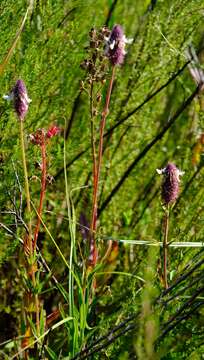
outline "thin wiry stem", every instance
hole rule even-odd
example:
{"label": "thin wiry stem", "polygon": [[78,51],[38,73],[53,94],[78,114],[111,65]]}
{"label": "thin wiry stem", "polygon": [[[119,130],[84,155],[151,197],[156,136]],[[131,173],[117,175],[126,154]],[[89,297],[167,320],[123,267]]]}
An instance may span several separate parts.
{"label": "thin wiry stem", "polygon": [[94,213],[95,201],[94,196],[94,192],[97,187],[97,165],[96,146],[96,142],[94,124],[94,119],[93,98],[93,82],[91,83],[90,92],[90,104],[91,124],[91,143],[92,149],[93,169],[93,193],[92,214],[92,224],[90,236],[90,250],[89,259],[91,264],[95,266],[97,259],[97,250],[95,241],[95,237],[92,232],[93,232],[94,228],[94,218],[93,220]]}
{"label": "thin wiry stem", "polygon": [[[32,235],[31,213],[31,203],[29,187],[28,176],[26,158],[25,149],[24,136],[24,132],[23,121],[20,121],[20,135],[21,145],[22,157],[24,176],[25,185],[26,201],[27,205],[28,221],[28,244],[30,260],[30,269],[27,271],[30,272],[33,285],[33,286],[35,290],[36,285],[35,270],[35,253],[33,252]],[[39,304],[38,297],[37,293],[34,297],[35,302],[36,320],[37,333],[39,334],[40,328],[39,321]]]}
{"label": "thin wiry stem", "polygon": [[164,286],[166,290],[168,288],[167,271],[167,267],[168,249],[168,241],[169,223],[169,205],[165,211],[164,220],[164,231],[163,248],[163,272]]}
{"label": "thin wiry stem", "polygon": [[[89,255],[88,264],[90,267],[94,267],[96,265],[98,257],[98,251],[96,243],[97,218],[98,200],[98,195],[100,174],[102,161],[103,151],[103,143],[104,131],[106,122],[106,118],[108,114],[109,110],[110,99],[113,85],[115,70],[114,65],[112,68],[112,72],[107,92],[105,104],[101,117],[100,128],[99,142],[98,153],[97,159],[96,157],[95,139],[93,117],[94,119],[93,108],[93,83],[91,84],[90,95],[90,101],[91,123],[91,137],[93,160],[93,194],[92,209],[90,231],[90,251]],[[93,287],[96,288],[96,280],[94,278]]]}
{"label": "thin wiry stem", "polygon": [[66,167],[66,150],[65,133],[64,135],[64,169],[65,185],[66,199],[68,215],[69,223],[69,229],[71,242],[70,246],[70,250],[69,265],[68,264],[69,270],[69,314],[72,318],[74,311],[74,278],[76,281],[76,277],[74,272],[73,257],[74,255],[75,257],[75,225],[73,219],[72,221],[72,216],[74,216],[73,210],[74,211],[71,198],[69,189],[68,182]]}
{"label": "thin wiry stem", "polygon": [[[44,133],[42,133],[42,141],[43,139],[41,146],[42,166],[41,184],[40,201],[37,216],[38,216],[34,234],[33,248],[34,254],[36,251],[37,241],[39,232],[42,214],[43,205],[43,201],[45,196],[46,186],[46,142]],[[40,334],[40,323],[39,310],[40,312],[39,305],[39,301],[37,293],[35,296],[36,306],[38,307],[38,311],[36,313],[36,322],[38,333],[38,337]],[[37,266],[37,261],[36,264]]]}
{"label": "thin wiry stem", "polygon": [[34,253],[33,252],[32,241],[32,232],[31,217],[31,213],[30,194],[29,188],[28,175],[27,168],[25,151],[24,136],[24,132],[23,121],[20,121],[20,137],[21,143],[22,159],[24,175],[25,186],[26,200],[27,205],[28,223],[28,230],[29,228],[28,237],[28,243],[30,254]]}
{"label": "thin wiry stem", "polygon": [[33,246],[34,251],[36,250],[36,246],[39,232],[41,220],[40,220],[42,216],[43,202],[45,196],[46,186],[46,146],[45,137],[43,133],[43,141],[41,147],[42,165],[41,185],[40,200],[38,211],[38,217],[34,235],[34,239]]}
{"label": "thin wiry stem", "polygon": [[[91,229],[91,240],[93,240],[94,246],[95,248],[95,236],[97,225],[97,219],[98,197],[98,191],[101,168],[103,151],[103,139],[106,120],[107,115],[108,115],[110,100],[113,84],[115,71],[115,67],[113,65],[112,72],[112,73],[109,85],[107,92],[106,100],[104,109],[102,113],[101,121],[100,126],[100,134],[99,143],[98,156],[98,160],[96,172],[94,180],[93,199],[91,222],[90,231]],[[97,260],[97,253],[93,252],[95,253],[92,260],[94,266]]]}
{"label": "thin wiry stem", "polygon": [[[94,130],[94,125],[93,106],[93,83],[92,81],[90,92],[90,104],[91,122],[91,143],[92,149],[93,167],[93,189],[96,189],[97,183],[97,168],[96,149],[96,142]],[[94,210],[94,206],[95,204],[93,200],[92,216],[93,216]],[[93,227],[93,217],[92,220],[92,226],[91,230]]]}

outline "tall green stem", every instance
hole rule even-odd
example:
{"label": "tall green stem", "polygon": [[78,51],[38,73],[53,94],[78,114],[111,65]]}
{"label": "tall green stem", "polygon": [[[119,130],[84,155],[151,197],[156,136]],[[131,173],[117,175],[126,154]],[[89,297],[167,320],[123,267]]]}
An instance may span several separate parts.
{"label": "tall green stem", "polygon": [[65,144],[66,139],[64,137],[64,168],[65,184],[66,198],[68,214],[69,224],[69,229],[71,241],[70,247],[70,251],[69,272],[69,315],[71,316],[73,315],[74,305],[74,292],[73,288],[74,288],[73,267],[73,259],[75,244],[75,232],[74,225],[72,220],[72,216],[71,203],[70,194],[69,190],[68,183],[66,168],[66,142]]}

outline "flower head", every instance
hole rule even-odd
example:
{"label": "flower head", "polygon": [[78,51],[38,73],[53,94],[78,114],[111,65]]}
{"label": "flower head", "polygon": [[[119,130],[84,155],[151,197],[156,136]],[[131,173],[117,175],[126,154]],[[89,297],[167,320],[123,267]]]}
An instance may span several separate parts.
{"label": "flower head", "polygon": [[106,42],[105,55],[109,58],[112,65],[119,65],[123,63],[126,52],[125,51],[125,47],[126,43],[132,43],[133,39],[127,39],[125,35],[124,34],[122,27],[119,25],[115,25],[112,30],[109,37],[105,38]]}
{"label": "flower head", "polygon": [[157,169],[157,173],[164,176],[163,180],[161,193],[162,199],[165,205],[168,205],[174,203],[178,197],[179,191],[179,184],[180,180],[179,176],[182,176],[184,173],[177,168],[175,164],[171,163],[168,163],[166,167],[162,169]]}
{"label": "flower head", "polygon": [[28,110],[28,106],[31,101],[28,96],[25,84],[23,81],[19,79],[14,86],[10,94],[4,96],[4,99],[9,100],[13,100],[14,106],[14,108],[18,117],[20,121],[23,121],[26,114]]}

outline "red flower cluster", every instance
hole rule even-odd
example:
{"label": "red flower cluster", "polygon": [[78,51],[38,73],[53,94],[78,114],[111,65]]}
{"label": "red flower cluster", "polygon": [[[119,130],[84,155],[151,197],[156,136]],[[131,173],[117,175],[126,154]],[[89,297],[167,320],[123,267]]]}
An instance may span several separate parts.
{"label": "red flower cluster", "polygon": [[39,129],[34,133],[29,135],[30,139],[30,140],[33,144],[37,145],[41,145],[45,143],[45,141],[60,133],[60,128],[55,125],[52,125],[47,131],[44,129]]}
{"label": "red flower cluster", "polygon": [[60,131],[59,127],[58,127],[55,125],[54,125],[50,127],[47,132],[46,135],[47,138],[52,138],[52,137],[57,135],[57,133],[58,135]]}

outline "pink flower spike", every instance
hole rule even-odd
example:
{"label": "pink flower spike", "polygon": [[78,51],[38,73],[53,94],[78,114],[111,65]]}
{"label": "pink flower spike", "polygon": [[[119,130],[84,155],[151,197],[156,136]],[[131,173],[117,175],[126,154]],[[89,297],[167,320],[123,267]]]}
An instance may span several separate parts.
{"label": "pink flower spike", "polygon": [[31,100],[28,96],[26,87],[24,82],[22,81],[24,80],[19,79],[14,86],[10,94],[9,95],[5,95],[2,97],[6,100],[13,100],[14,106],[14,108],[19,120],[22,121],[23,121],[28,110],[29,102],[30,104]]}
{"label": "pink flower spike", "polygon": [[184,173],[177,168],[175,164],[171,163],[168,163],[166,167],[162,169],[157,169],[157,173],[161,175],[163,175],[162,189],[161,194],[163,202],[166,205],[174,203],[178,197],[179,193],[179,188],[180,178]]}
{"label": "pink flower spike", "polygon": [[52,125],[48,130],[46,134],[47,139],[48,138],[53,138],[51,137],[55,136],[60,133],[60,128],[55,125]]}
{"label": "pink flower spike", "polygon": [[123,63],[126,52],[125,49],[125,45],[127,44],[131,44],[133,40],[134,39],[127,39],[125,35],[124,34],[122,27],[119,25],[115,25],[112,30],[109,37],[105,38],[106,42],[105,54],[109,59],[113,66],[114,65],[120,65]]}

